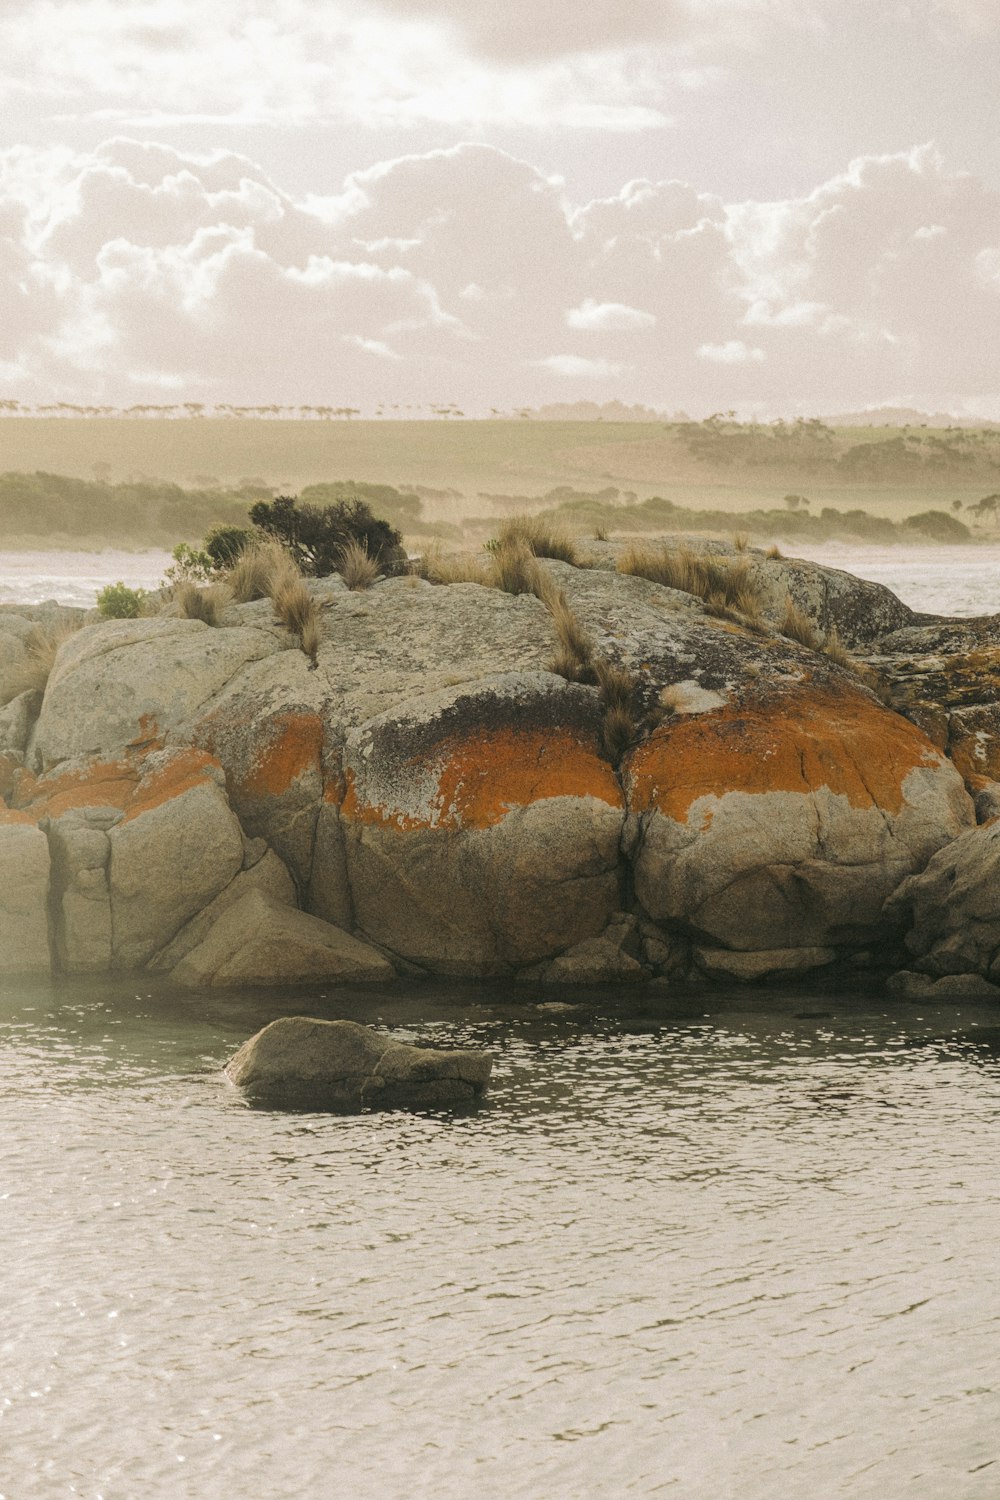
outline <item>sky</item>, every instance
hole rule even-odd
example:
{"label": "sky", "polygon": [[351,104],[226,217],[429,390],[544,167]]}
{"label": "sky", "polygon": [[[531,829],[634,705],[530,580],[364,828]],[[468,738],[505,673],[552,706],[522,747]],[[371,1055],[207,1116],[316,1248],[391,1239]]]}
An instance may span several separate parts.
{"label": "sky", "polygon": [[0,0],[0,397],[30,404],[321,404],[397,414],[451,403],[470,415],[557,402],[621,400],[699,416],[726,410],[768,418],[901,405],[1000,420],[1000,0],[503,0],[149,0]]}

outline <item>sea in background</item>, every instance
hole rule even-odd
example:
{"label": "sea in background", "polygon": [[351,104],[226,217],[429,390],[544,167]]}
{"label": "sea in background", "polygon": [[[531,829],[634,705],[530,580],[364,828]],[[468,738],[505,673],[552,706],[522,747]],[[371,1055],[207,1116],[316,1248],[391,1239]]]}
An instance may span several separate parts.
{"label": "sea in background", "polygon": [[[787,556],[802,556],[886,585],[913,608],[922,612],[966,616],[1000,612],[1000,545],[954,546],[852,546],[840,542],[785,550]],[[138,552],[109,550],[101,551],[0,551],[0,603],[36,603],[49,599],[78,606],[93,607],[98,589],[119,580],[134,588],[156,588],[172,560],[169,553],[161,550]]]}

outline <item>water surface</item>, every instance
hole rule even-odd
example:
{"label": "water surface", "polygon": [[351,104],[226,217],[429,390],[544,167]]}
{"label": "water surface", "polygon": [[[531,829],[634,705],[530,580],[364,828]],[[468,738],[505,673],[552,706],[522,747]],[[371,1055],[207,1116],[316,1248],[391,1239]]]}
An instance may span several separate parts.
{"label": "water surface", "polygon": [[[0,1495],[7,1497],[351,1497],[596,1497],[673,1494],[688,1500],[854,1497],[991,1500],[1000,1492],[997,1215],[1000,1196],[1000,1011],[890,1005],[876,997],[807,998],[790,991],[679,1000],[611,996],[566,1013],[535,1009],[532,994],[424,989],[331,997],[196,999],[143,981],[141,989],[117,981],[8,987],[0,999],[0,1235],[4,1311],[0,1334]],[[383,1114],[345,1118],[251,1110],[219,1077],[220,1063],[257,1027],[281,1010],[367,1018],[406,1039],[490,1045],[497,1054],[495,1087],[485,1107],[467,1116]]]}

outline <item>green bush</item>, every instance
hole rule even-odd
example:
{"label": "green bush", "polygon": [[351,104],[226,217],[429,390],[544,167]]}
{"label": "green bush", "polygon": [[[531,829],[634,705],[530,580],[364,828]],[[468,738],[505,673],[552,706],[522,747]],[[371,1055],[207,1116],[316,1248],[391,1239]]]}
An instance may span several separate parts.
{"label": "green bush", "polygon": [[108,585],[97,594],[97,608],[102,617],[108,619],[133,619],[141,615],[147,591],[140,589],[132,589],[120,581]]}
{"label": "green bush", "polygon": [[261,501],[252,506],[249,514],[252,524],[287,547],[305,574],[321,578],[339,570],[344,547],[353,542],[364,548],[383,573],[405,560],[400,533],[387,522],[375,517],[366,503],[359,499],[343,500],[321,507],[306,504],[298,507],[294,497],[280,496],[271,502]]}
{"label": "green bush", "polygon": [[228,524],[220,524],[211,528],[204,538],[203,546],[214,570],[222,571],[232,566],[254,537],[251,528]]}
{"label": "green bush", "polygon": [[172,549],[173,565],[165,571],[164,581],[170,585],[193,584],[207,583],[211,578],[214,566],[212,558],[207,551],[191,547],[187,542],[181,542]]}

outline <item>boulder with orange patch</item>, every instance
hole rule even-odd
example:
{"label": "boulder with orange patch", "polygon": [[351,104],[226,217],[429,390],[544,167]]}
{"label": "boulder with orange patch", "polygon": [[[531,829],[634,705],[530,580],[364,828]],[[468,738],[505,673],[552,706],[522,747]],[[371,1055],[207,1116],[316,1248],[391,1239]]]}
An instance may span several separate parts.
{"label": "boulder with orange patch", "polygon": [[437,973],[474,976],[502,975],[555,954],[602,931],[620,905],[622,866],[618,854],[624,804],[617,778],[599,750],[600,718],[596,693],[545,673],[508,673],[481,681],[471,688],[439,692],[378,717],[348,737],[345,752],[345,794],[341,811],[347,872],[358,931],[397,955]]}
{"label": "boulder with orange patch", "polygon": [[957,771],[914,725],[889,712],[849,682],[828,677],[823,681],[775,682],[744,691],[723,708],[672,720],[630,753],[624,767],[637,896],[651,916],[736,950],[794,949],[864,945],[882,928],[881,905],[895,887],[974,820],[974,810]]}

